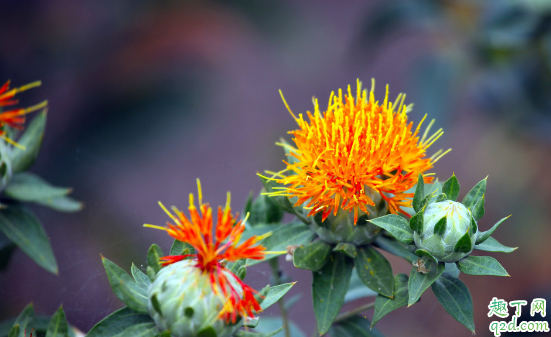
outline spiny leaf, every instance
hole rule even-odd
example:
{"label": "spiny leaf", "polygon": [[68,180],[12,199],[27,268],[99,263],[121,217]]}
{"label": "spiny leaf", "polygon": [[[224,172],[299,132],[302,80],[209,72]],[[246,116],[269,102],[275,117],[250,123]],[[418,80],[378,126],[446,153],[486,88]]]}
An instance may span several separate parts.
{"label": "spiny leaf", "polygon": [[375,249],[370,246],[363,246],[358,248],[358,254],[354,261],[357,273],[359,277],[366,286],[380,294],[389,297],[393,297],[394,287],[392,268],[389,261],[380,253]]}
{"label": "spiny leaf", "polygon": [[500,243],[495,239],[492,237],[488,237],[483,243],[475,245],[474,249],[493,252],[499,252],[508,253],[512,252],[518,248],[519,247],[509,247],[505,246]]}
{"label": "spiny leaf", "polygon": [[447,223],[447,216],[444,216],[435,224],[434,229],[434,234],[442,236],[446,231]]}
{"label": "spiny leaf", "polygon": [[510,276],[497,260],[492,257],[486,256],[472,256],[470,255],[457,262],[457,265],[460,271],[466,274],[473,275],[483,275],[506,276]]}
{"label": "spiny leaf", "polygon": [[419,174],[415,192],[414,197],[412,203],[413,209],[414,207],[415,212],[419,212],[419,211],[422,207],[422,202],[424,198],[424,180],[422,174]]}
{"label": "spiny leaf", "polygon": [[391,214],[370,220],[368,220],[372,223],[386,230],[391,234],[399,241],[408,244],[413,242],[413,232],[407,220],[399,215]]}
{"label": "spiny leaf", "polygon": [[442,274],[432,285],[432,289],[437,298],[447,312],[455,319],[474,333],[475,331],[475,327],[473,317],[473,302],[468,287],[459,279],[447,274]]}
{"label": "spiny leaf", "polygon": [[408,306],[410,306],[417,302],[423,293],[443,272],[446,266],[442,263],[437,264],[430,260],[425,261],[425,269],[430,270],[426,275],[417,271],[417,267],[414,266],[411,271],[408,283],[408,293],[409,297],[408,302]]}
{"label": "spiny leaf", "polygon": [[30,210],[23,206],[11,205],[0,210],[0,230],[14,243],[20,248],[32,259],[43,268],[52,273],[57,274],[58,268],[49,240],[39,220]]}
{"label": "spiny leaf", "polygon": [[260,305],[263,311],[275,303],[285,295],[292,287],[295,283],[295,282],[292,283],[288,283],[279,285],[272,287],[269,288],[267,292],[264,296],[264,298]]}
{"label": "spiny leaf", "polygon": [[392,299],[378,294],[375,303],[375,310],[374,312],[371,326],[372,326],[383,317],[389,313],[399,308],[408,304],[408,276],[401,273],[394,276],[394,295]]}
{"label": "spiny leaf", "polygon": [[414,231],[418,233],[422,233],[423,229],[424,221],[424,212],[425,208],[423,208],[423,209],[413,216],[411,218],[409,222],[411,230]]}
{"label": "spiny leaf", "polygon": [[313,272],[313,281],[312,290],[314,311],[317,323],[318,331],[322,334],[326,333],[342,307],[344,300],[350,281],[353,265],[350,258],[342,254],[334,253],[322,269],[318,272]]}
{"label": "spiny leaf", "polygon": [[484,195],[480,198],[479,198],[475,204],[472,209],[470,209],[475,220],[477,221],[481,219],[485,213],[484,203],[485,199]]}
{"label": "spiny leaf", "polygon": [[454,252],[466,253],[470,253],[471,252],[473,247],[471,239],[471,237],[468,230],[467,231],[460,239],[459,239],[454,247]]}
{"label": "spiny leaf", "polygon": [[487,178],[484,178],[471,189],[464,198],[462,202],[467,208],[471,210],[478,200],[480,198],[485,194],[486,188],[486,184]]}
{"label": "spiny leaf", "polygon": [[109,282],[115,295],[124,302],[130,308],[141,313],[147,313],[147,290],[137,284],[125,271],[109,260],[103,257],[101,258],[108,277]]}
{"label": "spiny leaf", "polygon": [[142,323],[149,323],[153,321],[148,314],[141,314],[132,310],[127,306],[112,313],[96,324],[94,326],[86,335],[86,337],[110,337],[115,336],[130,327]]}
{"label": "spiny leaf", "polygon": [[147,255],[147,261],[149,266],[152,267],[156,274],[157,273],[158,273],[162,266],[161,265],[159,259],[164,256],[164,255],[161,249],[158,245],[154,244],[152,244],[149,249]]}
{"label": "spiny leaf", "polygon": [[321,240],[317,240],[306,245],[296,248],[293,254],[293,261],[294,265],[298,268],[311,270],[316,271],[322,268],[327,261],[331,252],[331,246],[323,241]]}
{"label": "spiny leaf", "polygon": [[68,326],[65,314],[61,306],[52,317],[48,326],[47,332],[46,333],[46,337],[66,337],[68,333]]}
{"label": "spiny leaf", "polygon": [[487,231],[477,233],[476,243],[477,245],[482,243],[488,239],[502,222],[503,222],[510,217],[510,215],[506,217],[497,222],[492,228]]}
{"label": "spiny leaf", "polygon": [[449,200],[456,201],[458,195],[460,190],[460,185],[454,173],[443,185],[442,190],[442,192],[446,194]]}

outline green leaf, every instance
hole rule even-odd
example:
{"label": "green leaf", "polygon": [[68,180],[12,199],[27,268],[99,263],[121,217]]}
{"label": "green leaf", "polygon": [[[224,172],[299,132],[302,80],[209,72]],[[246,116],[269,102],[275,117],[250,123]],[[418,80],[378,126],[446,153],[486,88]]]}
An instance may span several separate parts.
{"label": "green leaf", "polygon": [[335,324],[331,327],[330,332],[331,336],[336,337],[384,337],[377,329],[371,329],[372,323],[367,319],[358,315],[357,315],[344,320],[339,322]]}
{"label": "green leaf", "polygon": [[444,193],[442,193],[438,195],[436,199],[436,202],[439,202],[448,200],[448,196]]}
{"label": "green leaf", "polygon": [[443,216],[435,225],[434,228],[434,234],[442,236],[445,233],[447,225],[447,216]]}
{"label": "green leaf", "polygon": [[466,274],[473,275],[483,275],[506,276],[510,276],[497,260],[492,257],[486,256],[472,256],[470,255],[457,262],[457,265],[460,271]]}
{"label": "green leaf", "polygon": [[413,242],[413,232],[410,226],[408,221],[404,218],[398,215],[391,214],[370,220],[368,220],[372,223],[386,230],[391,234],[399,241],[407,244]]}
{"label": "green leaf", "polygon": [[473,317],[473,302],[468,287],[459,279],[447,274],[442,274],[432,285],[432,289],[436,297],[447,312],[455,319],[469,329],[473,333],[475,333],[475,327]]}
{"label": "green leaf", "polygon": [[414,266],[411,271],[408,283],[408,293],[409,297],[408,302],[408,307],[412,305],[417,302],[423,293],[443,272],[445,268],[444,263],[435,264],[432,260],[426,260],[425,263],[425,269],[429,270],[428,274],[424,274],[420,272],[417,272],[417,267]]}
{"label": "green leaf", "polygon": [[12,169],[14,173],[17,173],[28,170],[34,163],[39,152],[46,123],[46,110],[36,115],[36,117],[30,122],[20,139],[19,137],[18,143],[24,147],[24,149],[14,147],[11,154]]}
{"label": "green leaf", "polygon": [[31,202],[33,201],[64,196],[71,192],[70,188],[55,187],[50,184],[37,175],[30,173],[21,173],[13,175],[12,179],[4,191],[7,196],[17,200]]}
{"label": "green leaf", "polygon": [[48,207],[57,211],[62,212],[70,213],[75,212],[82,210],[83,206],[82,202],[77,201],[72,198],[68,196],[63,196],[61,197],[51,198],[40,200],[36,200],[33,202],[43,206]]}
{"label": "green leaf", "polygon": [[29,330],[33,328],[34,326],[34,307],[32,303],[28,305],[27,305],[19,315],[14,323],[14,326],[18,325],[20,329],[20,334],[24,332],[25,330],[29,329]]}
{"label": "green leaf", "polygon": [[151,283],[151,282],[148,276],[139,269],[136,267],[134,263],[132,263],[131,270],[132,275],[138,286],[143,287],[141,288],[147,289]]}
{"label": "green leaf", "polygon": [[[418,257],[409,250],[407,249],[400,243],[398,241],[389,239],[382,236],[379,236],[373,244],[373,245],[382,249],[392,254],[403,258],[412,263],[417,260]],[[414,247],[413,245],[408,247]]]}
{"label": "green leaf", "polygon": [[482,197],[478,199],[476,203],[471,210],[473,216],[476,221],[480,220],[483,216],[485,212],[484,205],[485,198],[484,195]]}
{"label": "green leaf", "polygon": [[374,312],[371,326],[372,326],[383,317],[389,313],[399,308],[408,304],[408,276],[401,273],[394,276],[394,293],[392,299],[382,295],[378,295],[375,301],[375,310]]}
{"label": "green leaf", "polygon": [[130,326],[125,329],[121,332],[112,337],[155,337],[159,331],[156,326],[154,322],[147,322],[145,323],[141,323]]}
{"label": "green leaf", "polygon": [[[283,322],[281,317],[272,317],[264,315],[260,318],[259,323],[255,329],[254,328],[255,332],[262,334],[274,333],[275,331],[279,331],[272,336],[276,337],[285,337],[284,331],[282,331],[283,326]],[[305,335],[298,326],[292,321],[288,321],[291,334],[292,337],[305,337]],[[239,334],[244,330],[239,330],[234,336],[246,336]],[[246,335],[252,337],[254,336],[261,337],[262,335],[257,334],[253,335]]]}
{"label": "green leaf", "polygon": [[497,222],[492,228],[487,231],[477,233],[476,242],[475,244],[478,245],[484,242],[490,237],[500,224],[510,217],[510,215],[506,217]]}
{"label": "green leaf", "polygon": [[148,314],[141,314],[132,310],[127,307],[125,307],[114,312],[96,324],[86,335],[86,337],[112,337],[122,332],[127,328],[140,323],[151,323],[152,320]]}
{"label": "green leaf", "polygon": [[46,333],[46,337],[66,337],[68,333],[68,326],[65,314],[61,306],[55,313],[51,319]]}
{"label": "green leaf", "polygon": [[40,266],[50,272],[57,274],[58,268],[49,240],[41,224],[34,214],[28,209],[23,206],[10,205],[0,210],[0,230],[14,243],[20,248],[32,259]]}
{"label": "green leaf", "polygon": [[12,328],[9,332],[8,337],[19,337],[20,333],[20,326],[17,324],[12,327]]}
{"label": "green leaf", "polygon": [[292,282],[294,283],[288,283],[279,285],[272,287],[270,287],[265,295],[265,297],[261,303],[260,305],[263,310],[267,309],[269,307],[275,303],[287,293],[292,287],[296,282]]}
{"label": "green leaf", "polygon": [[[299,246],[308,243],[315,237],[315,233],[313,233],[307,225],[299,222],[293,222],[289,224],[282,225],[272,233],[272,235],[261,241],[259,243],[269,251],[280,251],[284,254],[288,246]],[[270,254],[265,256],[265,260],[248,260],[247,263],[248,267],[278,256],[277,254]]]}
{"label": "green leaf", "polygon": [[451,174],[453,175],[443,184],[442,188],[442,192],[446,194],[449,200],[456,201],[457,198],[460,190],[460,186],[455,174]]}
{"label": "green leaf", "polygon": [[412,203],[412,205],[416,213],[420,211],[422,207],[422,202],[424,198],[424,180],[422,174],[419,174],[414,196]]}
{"label": "green leaf", "polygon": [[149,249],[147,255],[147,261],[149,266],[152,267],[156,274],[157,273],[158,273],[162,266],[161,265],[159,259],[164,256],[164,255],[160,247],[156,244],[152,244]]}
{"label": "green leaf", "polygon": [[[420,233],[423,231],[424,213],[424,208],[422,208],[420,212],[419,212],[413,216],[411,218],[409,222],[409,226],[411,230]],[[406,243],[411,243],[409,242],[403,242]],[[412,240],[413,242],[413,237]]]}
{"label": "green leaf", "polygon": [[306,245],[296,248],[293,254],[293,261],[294,265],[298,268],[311,270],[316,271],[322,268],[327,261],[331,252],[331,246],[323,241],[321,240],[317,240]]}
{"label": "green leaf", "polygon": [[512,252],[518,248],[519,247],[509,247],[505,246],[500,243],[495,239],[492,237],[488,237],[484,242],[479,244],[475,245],[474,249],[493,252],[499,252],[508,253]]}
{"label": "green leaf", "polygon": [[253,202],[250,210],[249,217],[247,221],[249,225],[263,224],[280,223],[284,215],[283,209],[279,207],[274,198],[264,194],[260,194]]}
{"label": "green leaf", "polygon": [[195,252],[194,247],[187,243],[185,243],[175,239],[171,247],[169,255],[173,256],[190,254],[194,254]]}
{"label": "green leaf", "polygon": [[358,247],[358,255],[354,260],[357,273],[359,277],[366,286],[380,294],[389,297],[393,297],[394,285],[392,268],[389,261],[379,252],[370,246]]}
{"label": "green leaf", "polygon": [[341,242],[337,244],[333,250],[333,251],[343,253],[352,258],[356,258],[357,254],[357,249],[355,245],[350,243],[345,242]]}
{"label": "green leaf", "polygon": [[147,313],[147,290],[139,286],[125,271],[109,260],[103,257],[102,258],[102,262],[106,271],[111,287],[116,296],[120,299],[130,308],[141,313]]}
{"label": "green leaf", "polygon": [[439,262],[437,258],[435,257],[430,253],[424,249],[417,249],[415,253],[417,256],[421,257],[425,257],[431,260],[436,263],[438,263]]}
{"label": "green leaf", "polygon": [[481,197],[485,194],[486,188],[486,184],[487,178],[484,178],[471,189],[464,198],[462,202],[466,207],[472,211],[472,210],[474,206]]}
{"label": "green leaf", "polygon": [[351,276],[349,287],[345,297],[344,303],[348,303],[361,298],[378,296],[376,292],[366,286],[360,279],[355,270]]}
{"label": "green leaf", "polygon": [[472,244],[471,237],[469,233],[469,229],[457,242],[454,247],[454,252],[469,253],[471,252],[473,247]]}
{"label": "green leaf", "polygon": [[322,334],[326,333],[342,307],[344,300],[350,281],[353,265],[350,258],[342,254],[333,253],[329,260],[321,270],[313,273],[312,295],[314,311],[317,323],[318,331]]}

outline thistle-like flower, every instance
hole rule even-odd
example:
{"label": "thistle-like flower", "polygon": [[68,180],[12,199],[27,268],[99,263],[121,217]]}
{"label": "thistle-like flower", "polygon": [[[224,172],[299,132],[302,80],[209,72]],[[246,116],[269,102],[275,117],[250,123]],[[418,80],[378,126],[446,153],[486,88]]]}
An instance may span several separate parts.
{"label": "thistle-like flower", "polygon": [[167,222],[167,227],[148,225],[144,226],[165,230],[172,237],[193,247],[195,253],[178,256],[168,256],[161,258],[163,266],[168,266],[161,269],[149,289],[150,304],[148,306],[151,315],[162,330],[169,329],[174,336],[194,336],[202,329],[213,328],[219,336],[225,336],[228,331],[226,325],[237,321],[238,317],[252,317],[254,313],[262,310],[255,296],[256,291],[225,267],[226,263],[243,259],[263,259],[266,249],[256,243],[264,237],[253,236],[242,243],[238,243],[245,228],[244,221],[237,221],[231,213],[229,192],[225,208],[219,207],[216,217],[217,221],[213,231],[213,209],[202,202],[201,184],[197,179],[198,189],[199,209],[195,206],[193,193],[189,198],[189,218],[181,211],[174,207],[171,212],[159,203],[174,223]]}
{"label": "thistle-like flower", "polygon": [[[17,145],[13,140],[6,136],[6,131],[4,128],[5,125],[18,130],[22,130],[25,122],[25,115],[29,113],[43,108],[47,105],[48,101],[44,101],[28,108],[18,108],[6,111],[0,111],[0,138],[1,138],[12,144]],[[10,81],[7,81],[0,89],[0,110],[4,107],[14,105],[18,103],[18,100],[13,97],[18,93],[41,85],[41,81],[36,81],[18,88],[9,89]]]}
{"label": "thistle-like flower", "polygon": [[[433,121],[429,125],[421,137],[419,133],[425,117],[413,131],[413,122],[408,122],[407,113],[411,110],[411,106],[404,105],[405,95],[400,94],[394,103],[388,102],[388,86],[382,105],[374,99],[374,80],[370,92],[361,89],[361,84],[358,79],[356,97],[354,97],[349,86],[347,95],[340,90],[337,95],[331,93],[326,112],[321,112],[317,99],[314,99],[314,113],[307,112],[309,122],[304,120],[302,114],[295,116],[283,98],[289,111],[298,124],[300,129],[288,132],[294,136],[295,147],[284,144],[293,160],[284,161],[287,166],[286,170],[276,174],[276,181],[287,186],[271,194],[298,198],[295,206],[303,204],[309,211],[309,216],[321,212],[323,221],[332,213],[336,216],[339,209],[354,213],[354,223],[357,223],[359,211],[369,214],[372,207],[381,199],[386,203],[389,212],[407,214],[402,208],[410,206],[413,193],[405,193],[417,183],[419,173],[423,173],[432,168],[434,163],[449,151],[440,150],[430,157],[426,157],[426,151],[444,132],[440,129],[428,137]],[[431,177],[425,176],[423,181],[428,182],[432,181]],[[282,173],[291,172],[287,176]]]}

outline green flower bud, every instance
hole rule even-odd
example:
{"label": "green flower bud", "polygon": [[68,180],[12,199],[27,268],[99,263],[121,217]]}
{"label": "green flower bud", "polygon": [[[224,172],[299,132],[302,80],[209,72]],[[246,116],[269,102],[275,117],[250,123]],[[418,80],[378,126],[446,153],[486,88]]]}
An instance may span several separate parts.
{"label": "green flower bud", "polygon": [[[202,272],[196,265],[196,260],[189,259],[177,262],[162,268],[158,273],[155,280],[150,286],[148,292],[148,310],[160,331],[170,330],[171,336],[178,337],[196,337],[201,332],[208,330],[215,332],[217,337],[230,337],[237,326],[227,324],[224,318],[219,316],[226,303],[224,295],[213,291],[211,284],[210,274]],[[243,288],[234,280],[234,276],[228,271],[221,270],[225,277],[238,292]]]}
{"label": "green flower bud", "polygon": [[[358,246],[369,244],[375,240],[381,229],[367,220],[388,214],[386,203],[382,202],[379,194],[375,193],[371,193],[370,197],[375,202],[375,206],[366,205],[369,215],[359,210],[357,223],[354,225],[354,211],[350,211],[339,208],[335,216],[332,211],[324,221],[322,221],[322,210],[313,216],[313,220],[309,226],[321,239],[328,243],[332,244],[344,242],[352,243]],[[305,209],[307,214],[309,210]]]}
{"label": "green flower bud", "polygon": [[462,204],[454,201],[447,200],[430,204],[426,208],[422,217],[422,221],[413,236],[415,243],[419,249],[423,249],[441,262],[445,262],[450,263],[455,262],[470,254],[474,247],[476,239],[477,225],[469,209]]}

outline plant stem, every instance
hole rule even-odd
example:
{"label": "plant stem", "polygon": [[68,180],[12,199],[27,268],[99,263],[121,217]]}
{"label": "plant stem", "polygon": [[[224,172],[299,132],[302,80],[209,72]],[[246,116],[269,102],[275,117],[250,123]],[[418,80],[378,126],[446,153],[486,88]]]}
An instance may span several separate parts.
{"label": "plant stem", "polygon": [[[278,301],[278,303],[282,319],[284,326],[285,337],[291,337],[290,329],[287,311],[285,307],[285,303],[283,297]],[[269,263],[273,274],[274,282],[276,286],[281,284],[280,273],[278,259],[277,257],[269,260]]]}

